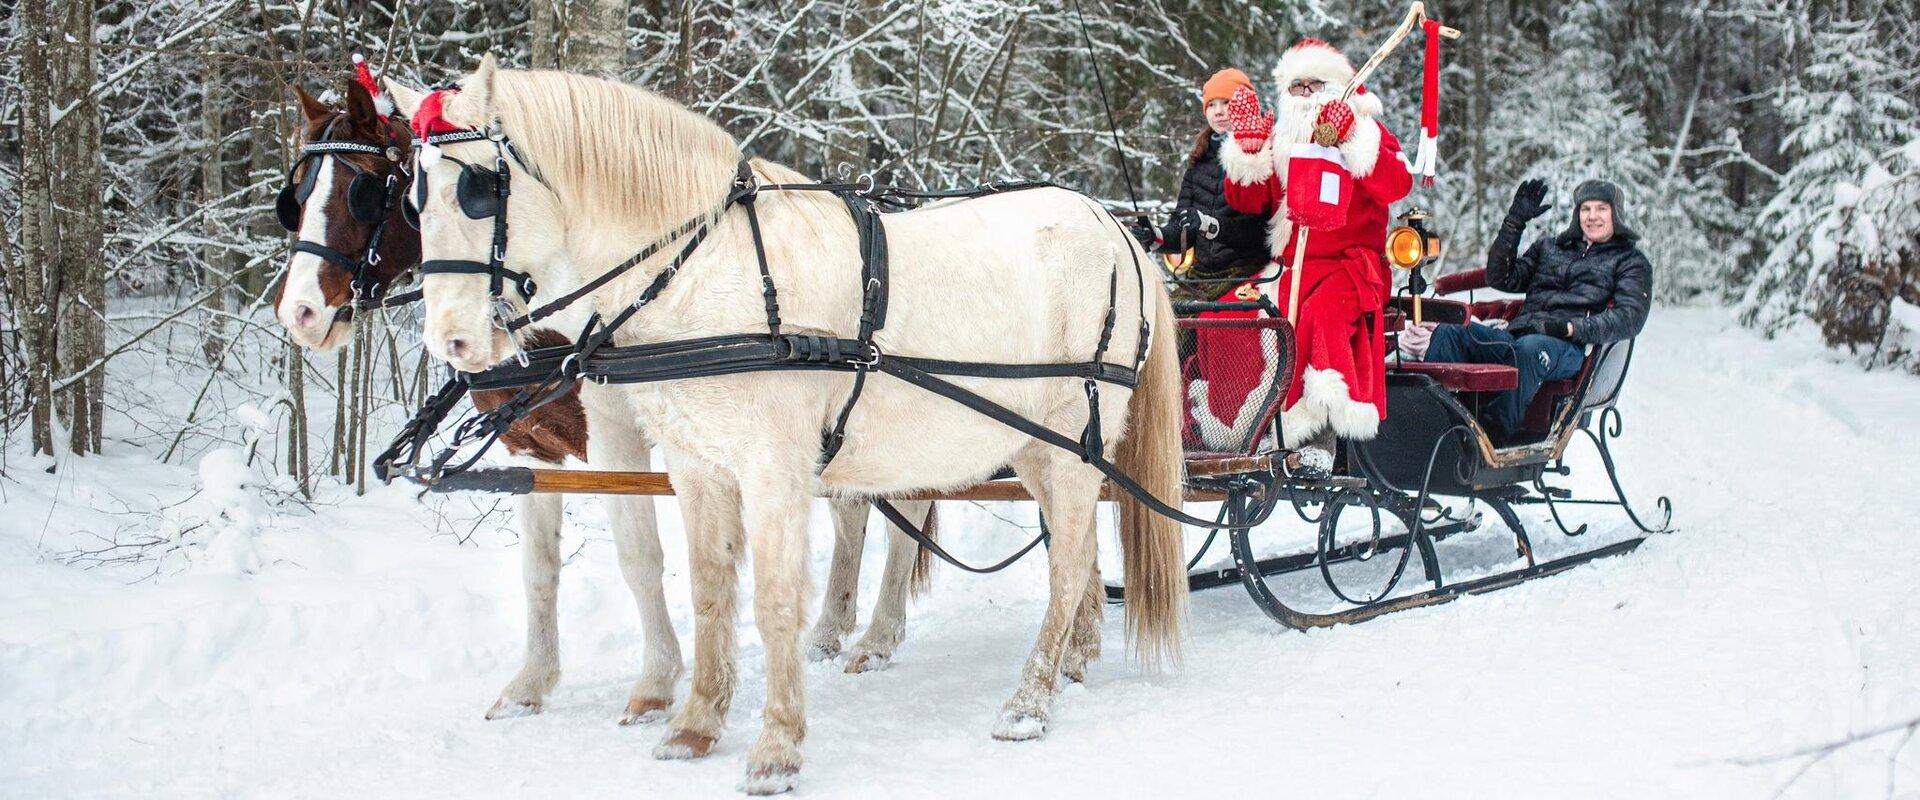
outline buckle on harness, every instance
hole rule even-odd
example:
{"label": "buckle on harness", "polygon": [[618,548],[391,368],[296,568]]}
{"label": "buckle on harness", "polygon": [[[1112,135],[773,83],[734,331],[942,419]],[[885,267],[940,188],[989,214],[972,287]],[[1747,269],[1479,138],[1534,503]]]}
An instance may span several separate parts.
{"label": "buckle on harness", "polygon": [[862,368],[871,368],[877,366],[884,354],[877,344],[870,341],[864,343],[871,353],[867,358],[863,359],[854,360],[850,362]]}

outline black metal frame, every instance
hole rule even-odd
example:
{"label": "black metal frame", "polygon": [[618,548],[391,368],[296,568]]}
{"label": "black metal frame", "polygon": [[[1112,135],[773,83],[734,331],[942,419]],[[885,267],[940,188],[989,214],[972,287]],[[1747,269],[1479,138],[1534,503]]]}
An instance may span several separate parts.
{"label": "black metal frame", "polygon": [[[1303,629],[1358,623],[1401,610],[1436,605],[1562,572],[1584,563],[1633,551],[1651,534],[1669,532],[1673,505],[1664,495],[1656,501],[1661,517],[1650,525],[1630,503],[1620,483],[1610,444],[1624,429],[1615,403],[1633,352],[1631,342],[1598,347],[1592,356],[1600,362],[1562,404],[1552,433],[1543,444],[1503,450],[1492,448],[1474,415],[1458,398],[1423,375],[1392,374],[1389,389],[1390,404],[1422,405],[1400,419],[1438,411],[1441,422],[1419,428],[1427,448],[1412,447],[1407,437],[1348,445],[1342,456],[1348,476],[1320,482],[1290,480],[1270,473],[1253,473],[1193,479],[1191,485],[1226,493],[1223,509],[1234,565],[1192,573],[1214,541],[1211,535],[1189,562],[1189,588],[1197,590],[1239,583],[1268,617],[1290,628]],[[1467,580],[1449,581],[1436,544],[1452,536],[1479,528],[1480,514],[1457,517],[1428,498],[1436,495],[1467,498],[1472,509],[1484,503],[1514,535],[1516,556],[1525,566]],[[1514,506],[1545,504],[1557,528],[1569,538],[1585,534],[1588,526],[1569,528],[1560,515],[1560,505],[1606,505],[1620,507],[1642,534],[1546,562],[1536,559],[1531,539]],[[1568,475],[1563,452],[1575,432],[1585,435],[1598,449],[1614,498],[1574,498],[1568,490],[1548,485],[1546,474]],[[1251,533],[1282,502],[1290,503],[1301,520],[1319,527],[1315,550],[1260,558]],[[1344,606],[1326,613],[1290,607],[1267,579],[1312,571]],[[1383,557],[1397,559],[1374,591],[1358,592],[1336,580],[1334,566]],[[1342,545],[1336,535],[1345,508],[1365,507],[1372,516],[1371,536]],[[1398,593],[1415,553],[1428,588]],[[1382,512],[1399,521],[1405,531],[1387,533],[1381,523]],[[1124,587],[1108,584],[1108,600],[1123,600]],[[1406,481],[1410,469],[1418,469],[1418,478]],[[1382,464],[1383,454],[1396,462]]]}

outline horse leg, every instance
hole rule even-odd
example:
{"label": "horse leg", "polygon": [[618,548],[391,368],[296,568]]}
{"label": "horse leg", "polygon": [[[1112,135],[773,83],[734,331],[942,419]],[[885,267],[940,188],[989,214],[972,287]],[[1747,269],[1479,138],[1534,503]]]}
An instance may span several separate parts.
{"label": "horse leg", "polygon": [[[907,600],[912,593],[916,566],[921,560],[920,545],[889,522],[888,553],[881,587],[872,618],[865,633],[853,649],[845,668],[847,674],[885,669],[895,649],[904,637]],[[924,533],[932,533],[930,523],[934,506],[933,501],[902,501],[896,504],[906,520],[916,523]]]}
{"label": "horse leg", "polygon": [[811,643],[807,652],[809,660],[820,661],[831,659],[840,653],[843,639],[852,632],[857,620],[858,579],[861,565],[869,505],[862,500],[838,498],[828,500],[835,527],[835,546],[826,588],[822,599],[820,616],[808,638]]}
{"label": "horse leg", "polygon": [[707,755],[724,725],[736,685],[735,642],[737,567],[742,541],[739,485],[732,478],[704,465],[676,471],[671,475],[686,523],[691,583],[695,615],[694,664],[689,696],[670,724],[668,734],[653,754],[659,759],[691,759]]}
{"label": "horse leg", "polygon": [[[644,643],[643,665],[619,722],[624,726],[663,719],[672,701],[673,690],[683,670],[681,652],[663,591],[663,556],[652,498],[629,496],[607,496],[608,510],[620,569],[639,610]],[[648,442],[631,420],[616,414],[594,414],[589,427],[589,463],[600,469],[641,472],[652,469]]]}
{"label": "horse leg", "polygon": [[1071,631],[1062,664],[1062,675],[1069,681],[1075,683],[1085,683],[1087,665],[1100,656],[1100,628],[1105,600],[1105,588],[1100,576],[1096,558],[1086,595],[1082,600]]}
{"label": "horse leg", "polygon": [[1008,741],[1035,739],[1044,734],[1062,666],[1062,655],[1094,572],[1094,521],[1101,475],[1082,463],[1044,454],[1044,469],[1036,471],[1032,460],[1014,465],[1022,481],[1032,491],[1036,484],[1045,484],[1039,496],[1051,536],[1049,553],[1050,601],[1034,648],[1023,670],[1021,685],[1005,705],[992,733],[994,738]]}
{"label": "horse leg", "polygon": [[740,789],[752,795],[773,794],[792,790],[802,762],[800,747],[806,733],[803,659],[800,646],[808,589],[808,534],[810,487],[796,476],[807,475],[803,464],[785,474],[774,469],[760,470],[751,478],[742,475],[742,483],[755,488],[742,499],[755,583],[755,620],[765,649],[766,689],[762,733],[747,753],[747,772]]}
{"label": "horse leg", "polygon": [[563,512],[561,496],[551,494],[530,494],[518,497],[518,515],[521,525],[520,541],[527,606],[527,626],[525,659],[523,667],[502,691],[500,697],[485,715],[488,720],[529,715],[540,711],[545,696],[559,681],[557,614],[557,593],[560,563],[559,542]]}

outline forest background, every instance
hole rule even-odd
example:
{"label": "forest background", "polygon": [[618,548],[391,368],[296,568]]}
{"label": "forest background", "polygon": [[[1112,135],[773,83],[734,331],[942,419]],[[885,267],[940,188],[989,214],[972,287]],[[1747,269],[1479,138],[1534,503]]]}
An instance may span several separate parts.
{"label": "forest background", "polygon": [[[489,51],[511,66],[554,67],[618,77],[662,92],[720,121],[754,153],[820,176],[867,172],[905,185],[950,186],[1008,177],[1048,177],[1125,207],[1134,193],[1151,205],[1171,198],[1201,120],[1197,87],[1216,68],[1238,65],[1270,94],[1270,68],[1285,45],[1307,35],[1327,39],[1362,61],[1405,10],[1383,0],[1072,0],[697,2],[590,0],[287,3],[280,0],[12,0],[0,3],[0,220],[6,244],[0,251],[0,468],[54,468],[47,456],[120,451],[189,464],[214,447],[237,446],[293,498],[326,478],[364,485],[366,460],[437,380],[406,311],[388,313],[335,354],[306,353],[288,344],[269,307],[288,242],[269,209],[294,152],[294,86],[337,95],[358,52],[380,72],[423,85],[451,82]],[[1411,200],[1433,211],[1452,245],[1445,271],[1476,267],[1519,179],[1547,177],[1562,211],[1574,182],[1596,176],[1619,182],[1656,271],[1658,303],[1725,306],[1734,320],[1774,335],[1806,326],[1861,369],[1920,369],[1920,48],[1899,5],[1885,0],[1655,2],[1648,0],[1439,2],[1429,10],[1467,35],[1443,46],[1441,176]],[[1386,99],[1389,126],[1407,142],[1417,135],[1420,64],[1417,46],[1388,62],[1369,87]]]}

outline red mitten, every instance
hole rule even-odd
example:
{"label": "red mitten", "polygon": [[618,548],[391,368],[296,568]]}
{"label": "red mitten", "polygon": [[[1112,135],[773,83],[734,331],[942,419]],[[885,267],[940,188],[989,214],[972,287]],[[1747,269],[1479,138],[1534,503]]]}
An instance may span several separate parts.
{"label": "red mitten", "polygon": [[1234,93],[1228,103],[1232,136],[1244,152],[1251,153],[1258,152],[1270,136],[1274,123],[1273,114],[1262,114],[1260,104],[1254,92],[1242,85]]}
{"label": "red mitten", "polygon": [[1350,140],[1355,120],[1355,116],[1351,108],[1345,101],[1333,100],[1323,106],[1316,121],[1315,132],[1315,142],[1324,146],[1335,146]]}

